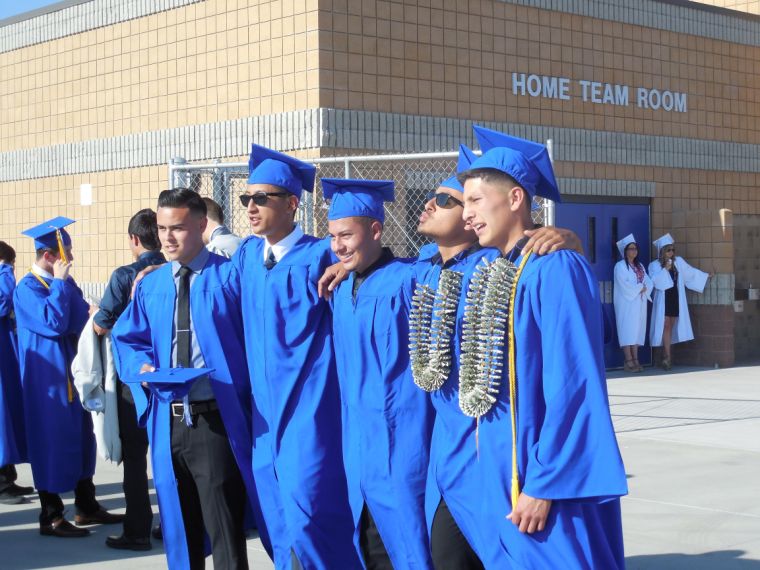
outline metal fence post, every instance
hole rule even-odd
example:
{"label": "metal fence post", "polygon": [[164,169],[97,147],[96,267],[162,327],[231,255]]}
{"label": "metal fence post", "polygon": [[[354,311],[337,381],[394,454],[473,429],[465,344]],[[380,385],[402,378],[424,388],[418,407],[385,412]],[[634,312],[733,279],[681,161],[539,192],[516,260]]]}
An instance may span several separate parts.
{"label": "metal fence post", "polygon": [[[169,175],[168,180],[169,188],[175,188],[180,186],[181,184],[179,180],[178,171],[180,166],[187,164],[187,160],[182,157],[174,157],[170,160],[168,173]],[[186,183],[183,187],[187,187]]]}

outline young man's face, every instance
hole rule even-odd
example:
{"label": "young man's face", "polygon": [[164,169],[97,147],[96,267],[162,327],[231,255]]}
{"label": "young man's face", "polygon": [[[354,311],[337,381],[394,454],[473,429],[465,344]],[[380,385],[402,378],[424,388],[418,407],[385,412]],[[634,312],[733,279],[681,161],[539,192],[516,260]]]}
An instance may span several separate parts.
{"label": "young man's face", "polygon": [[280,187],[268,184],[248,184],[246,193],[250,196],[258,195],[258,199],[263,199],[266,193],[266,200],[263,205],[259,205],[252,199],[248,202],[247,213],[253,233],[261,237],[283,233],[288,234],[293,225],[294,213],[298,204],[297,198]]}
{"label": "young man's face", "polygon": [[503,184],[486,182],[481,178],[469,178],[464,185],[464,201],[463,218],[466,224],[473,229],[481,246],[503,248],[509,241],[510,232],[515,222],[515,206],[512,191]]}
{"label": "young man's face", "polygon": [[419,233],[438,242],[452,242],[459,243],[467,241],[472,241],[476,238],[466,225],[463,219],[463,193],[453,189],[441,186],[435,191],[436,195],[444,194],[449,197],[447,203],[442,206],[438,203],[444,199],[433,196],[424,204],[424,208],[420,216],[417,229]]}
{"label": "young man's face", "polygon": [[332,250],[347,271],[356,271],[361,272],[368,268],[375,260],[378,252],[381,247],[380,242],[382,231],[382,226],[379,221],[361,217],[350,217],[337,220],[329,220],[328,229],[331,236],[331,246]]}
{"label": "young man's face", "polygon": [[169,261],[178,261],[183,264],[191,261],[203,246],[202,235],[207,223],[207,218],[193,213],[187,207],[177,208],[162,207],[157,209],[157,221],[159,238],[164,252]]}

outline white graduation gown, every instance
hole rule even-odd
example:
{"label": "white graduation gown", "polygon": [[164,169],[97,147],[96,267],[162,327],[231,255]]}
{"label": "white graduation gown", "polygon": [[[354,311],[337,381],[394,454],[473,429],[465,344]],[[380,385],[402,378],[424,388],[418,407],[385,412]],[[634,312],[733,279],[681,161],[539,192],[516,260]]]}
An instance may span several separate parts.
{"label": "white graduation gown", "polygon": [[[644,345],[646,336],[647,302],[650,302],[653,285],[648,275],[644,272],[643,282],[638,283],[635,270],[628,266],[625,260],[621,260],[614,266],[614,281],[613,298],[617,329],[618,339],[620,346]],[[646,291],[643,295],[641,291],[642,287],[646,287]]]}
{"label": "white graduation gown", "polygon": [[[690,266],[683,258],[676,256],[675,261],[675,266],[678,272],[679,316],[672,330],[672,344],[692,340],[694,337],[690,319],[685,291],[686,287],[694,291],[702,293],[706,284],[709,274]],[[651,346],[661,346],[665,314],[665,291],[673,286],[673,281],[669,272],[662,267],[658,259],[649,264],[649,274],[654,286],[653,308],[650,329],[650,340]]]}

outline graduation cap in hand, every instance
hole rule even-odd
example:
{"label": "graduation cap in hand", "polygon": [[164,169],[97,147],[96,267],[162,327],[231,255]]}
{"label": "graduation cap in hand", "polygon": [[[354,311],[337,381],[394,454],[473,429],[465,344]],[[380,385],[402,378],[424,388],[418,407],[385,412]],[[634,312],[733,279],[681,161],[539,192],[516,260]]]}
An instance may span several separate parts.
{"label": "graduation cap in hand", "polygon": [[189,390],[193,381],[216,370],[212,368],[158,368],[151,372],[147,372],[131,375],[122,379],[123,383],[140,385],[146,383],[153,393],[160,398],[165,400],[170,399],[181,399]]}

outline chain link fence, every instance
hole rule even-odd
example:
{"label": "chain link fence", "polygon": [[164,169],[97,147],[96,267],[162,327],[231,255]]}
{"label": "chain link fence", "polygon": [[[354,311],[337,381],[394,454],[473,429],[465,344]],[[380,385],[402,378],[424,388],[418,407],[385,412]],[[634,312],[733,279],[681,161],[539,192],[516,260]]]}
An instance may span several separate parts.
{"label": "chain link fence", "polygon": [[[386,205],[386,217],[383,242],[399,257],[416,256],[420,247],[429,241],[416,232],[419,217],[426,201],[426,195],[456,171],[457,153],[442,153],[322,158],[311,161],[317,168],[317,184],[314,194],[304,192],[296,219],[307,233],[320,237],[327,235],[327,203],[322,195],[321,178],[349,178],[394,180],[396,200]],[[181,159],[174,159],[169,166],[169,187],[186,187],[215,200],[222,208],[227,226],[237,235],[246,236],[251,233],[246,211],[238,197],[247,191],[248,163],[187,164]],[[548,204],[540,198],[533,213],[536,223],[545,224]]]}

